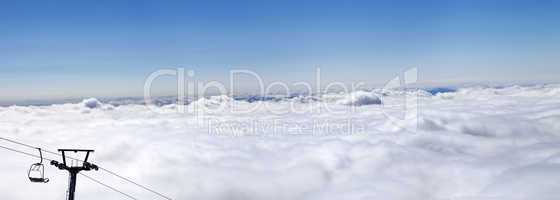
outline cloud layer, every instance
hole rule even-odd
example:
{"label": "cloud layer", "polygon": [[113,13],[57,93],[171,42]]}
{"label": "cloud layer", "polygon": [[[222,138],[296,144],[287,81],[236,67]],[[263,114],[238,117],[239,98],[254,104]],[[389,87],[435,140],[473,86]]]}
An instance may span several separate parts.
{"label": "cloud layer", "polygon": [[[0,107],[0,131],[2,136],[51,149],[62,148],[96,148],[92,162],[145,184],[175,199],[238,199],[243,200],[280,199],[554,199],[560,195],[560,100],[560,85],[545,85],[543,86],[494,88],[474,87],[438,92],[413,92],[420,95],[418,129],[415,133],[393,125],[386,116],[388,102],[382,102],[377,96],[398,97],[407,93],[374,91],[356,93],[351,96],[332,94],[320,99],[303,97],[267,101],[268,105],[249,113],[230,113],[231,102],[235,102],[235,108],[252,106],[256,102],[241,101],[223,96],[195,101],[188,106],[199,104],[211,108],[227,103],[226,109],[194,114],[176,112],[176,105],[160,106],[156,113],[142,105],[126,105],[114,106],[91,99],[75,104]],[[0,172],[2,178],[0,199],[49,199],[64,198],[67,178],[65,173],[47,165],[47,174],[52,181],[46,185],[28,183],[26,176],[27,166],[37,160],[0,150],[0,155],[3,159]],[[81,199],[118,199],[122,196],[79,176],[77,196]],[[101,171],[85,173],[141,199],[157,199],[153,195]],[[304,111],[320,108],[320,104],[327,104],[330,111],[277,113],[271,112],[293,109]],[[349,105],[361,105],[351,110]]]}

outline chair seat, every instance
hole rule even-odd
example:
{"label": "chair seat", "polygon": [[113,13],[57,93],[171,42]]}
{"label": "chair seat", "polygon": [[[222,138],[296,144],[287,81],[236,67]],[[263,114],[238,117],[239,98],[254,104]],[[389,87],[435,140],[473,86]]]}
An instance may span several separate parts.
{"label": "chair seat", "polygon": [[49,179],[41,178],[35,178],[29,177],[30,181],[33,182],[38,182],[45,183],[49,181]]}

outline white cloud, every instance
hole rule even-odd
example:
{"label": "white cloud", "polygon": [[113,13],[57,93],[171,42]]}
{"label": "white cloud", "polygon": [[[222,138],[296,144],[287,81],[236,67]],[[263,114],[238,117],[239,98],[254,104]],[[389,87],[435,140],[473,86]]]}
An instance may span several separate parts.
{"label": "white cloud", "polygon": [[[108,106],[92,99],[76,104],[66,104],[36,107],[0,107],[0,131],[2,136],[48,148],[96,148],[92,161],[152,187],[176,199],[449,199],[552,199],[560,195],[560,93],[559,86],[549,86],[494,88],[461,88],[456,92],[442,94],[421,96],[419,128],[416,134],[400,129],[388,128],[387,120],[382,114],[383,106],[361,106],[354,111],[341,114],[325,112],[278,115],[262,110],[247,114],[235,114],[225,110],[201,116],[176,113],[173,106],[158,107],[164,111],[156,113],[141,105],[123,105],[108,109],[89,109]],[[49,199],[64,198],[67,182],[66,173],[47,165],[47,174],[52,181],[45,185],[29,183],[25,176],[28,165],[37,160],[0,150],[2,159],[0,188],[4,188],[0,199]],[[318,121],[341,122],[347,119],[367,127],[351,135],[345,134],[344,129],[329,129],[329,134],[310,134],[306,129],[300,134],[248,135],[209,134],[209,127],[200,121],[209,118],[225,123],[269,120],[290,124],[311,125]],[[119,199],[120,195],[79,177],[77,194],[80,199]],[[100,171],[86,173],[141,199],[157,199],[154,195]],[[362,97],[346,99],[344,95],[328,95],[322,101],[335,110],[347,110],[347,106],[337,104],[341,100],[363,104]],[[290,102],[294,102],[301,106],[315,106],[318,101],[286,101],[270,102],[276,110],[289,109]],[[215,97],[195,102],[209,107],[236,100],[225,97]],[[236,106],[250,106],[249,102],[236,102]],[[273,130],[265,127],[259,133]],[[368,99],[374,93],[367,93]]]}

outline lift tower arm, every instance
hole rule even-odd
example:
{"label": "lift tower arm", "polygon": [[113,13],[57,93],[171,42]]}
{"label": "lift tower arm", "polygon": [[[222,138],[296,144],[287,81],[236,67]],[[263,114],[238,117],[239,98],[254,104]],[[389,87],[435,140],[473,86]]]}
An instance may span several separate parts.
{"label": "lift tower arm", "polygon": [[[76,183],[77,175],[80,171],[85,171],[98,170],[98,166],[95,165],[88,162],[89,154],[95,151],[94,150],[76,149],[60,149],[57,151],[61,152],[63,162],[61,163],[55,160],[51,161],[51,165],[55,166],[61,170],[65,170],[69,172],[70,180],[68,191],[68,200],[74,200],[75,194]],[[67,162],[67,158],[66,153],[69,152],[75,152],[73,153],[83,152],[85,153],[85,157],[83,161],[70,158],[82,162],[82,165],[76,164],[77,165],[72,165]]]}

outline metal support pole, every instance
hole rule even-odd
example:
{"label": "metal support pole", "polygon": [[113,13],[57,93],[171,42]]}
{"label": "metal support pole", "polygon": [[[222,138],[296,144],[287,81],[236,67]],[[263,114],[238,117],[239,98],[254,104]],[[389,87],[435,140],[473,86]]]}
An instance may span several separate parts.
{"label": "metal support pole", "polygon": [[[98,166],[95,165],[88,162],[89,154],[94,151],[92,150],[69,149],[58,149],[62,154],[63,163],[59,163],[58,161],[52,160],[50,164],[55,166],[61,170],[65,170],[69,172],[70,180],[68,188],[68,200],[75,200],[75,194],[77,178],[77,174],[81,171],[85,171],[98,170]],[[82,166],[78,166],[71,163],[67,163],[65,151],[77,152],[85,152],[86,154],[85,158],[82,162]]]}
{"label": "metal support pole", "polygon": [[69,171],[70,177],[70,181],[68,191],[69,192],[68,196],[68,200],[74,200],[75,194],[76,185],[77,175],[78,171],[71,170]]}

